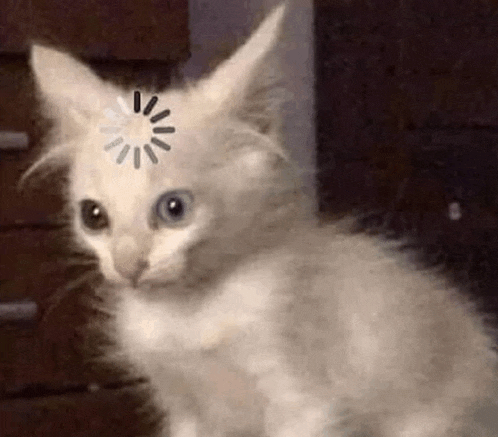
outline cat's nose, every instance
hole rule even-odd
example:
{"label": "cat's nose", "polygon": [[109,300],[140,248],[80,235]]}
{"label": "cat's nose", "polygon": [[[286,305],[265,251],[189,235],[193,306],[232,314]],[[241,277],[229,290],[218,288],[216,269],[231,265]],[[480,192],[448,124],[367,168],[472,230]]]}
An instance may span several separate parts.
{"label": "cat's nose", "polygon": [[135,286],[138,281],[144,270],[146,270],[149,265],[147,261],[142,259],[138,259],[134,260],[129,259],[125,262],[114,262],[114,266],[117,272],[122,276],[129,279]]}
{"label": "cat's nose", "polygon": [[144,271],[148,268],[149,264],[145,257],[146,255],[143,249],[135,239],[128,237],[121,237],[115,244],[113,248],[113,261],[115,270],[122,276],[127,279],[128,279],[135,285]]}

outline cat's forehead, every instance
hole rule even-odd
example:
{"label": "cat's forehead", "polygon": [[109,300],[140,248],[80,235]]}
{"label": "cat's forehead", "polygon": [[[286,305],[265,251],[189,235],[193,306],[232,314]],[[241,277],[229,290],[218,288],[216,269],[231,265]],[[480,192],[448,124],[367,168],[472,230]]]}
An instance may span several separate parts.
{"label": "cat's forehead", "polygon": [[[86,129],[86,134],[82,139],[74,156],[72,180],[74,193],[79,197],[87,196],[102,199],[117,205],[130,205],[130,202],[149,202],[153,198],[170,189],[189,188],[197,183],[200,176],[199,169],[206,160],[209,129],[205,124],[199,110],[186,92],[174,91],[157,95],[141,92],[141,111],[113,121],[105,114],[96,117],[94,124]],[[117,105],[109,107],[111,111],[118,112],[115,108],[127,101],[133,112],[134,92],[118,96],[120,101]],[[114,127],[118,128],[123,120],[132,122],[123,129],[106,129]],[[144,115],[144,108],[156,99],[153,109]]]}
{"label": "cat's forehead", "polygon": [[[136,167],[134,161],[134,149],[123,162],[118,163],[115,155],[102,153],[94,154],[83,152],[77,154],[73,167],[73,183],[79,191],[97,195],[105,195],[111,193],[122,192],[124,196],[143,194],[149,196],[156,190],[160,191],[195,185],[198,174],[195,170],[196,162],[188,162],[188,157],[181,153],[177,153],[172,149],[163,156],[155,163],[146,160],[144,154],[141,158],[142,162],[140,168]],[[122,149],[116,153],[122,153]]]}

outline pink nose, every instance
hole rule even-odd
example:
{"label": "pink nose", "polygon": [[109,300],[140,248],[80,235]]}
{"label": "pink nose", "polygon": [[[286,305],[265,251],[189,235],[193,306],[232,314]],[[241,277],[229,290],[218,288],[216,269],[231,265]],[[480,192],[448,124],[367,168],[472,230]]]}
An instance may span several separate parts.
{"label": "pink nose", "polygon": [[148,268],[149,264],[145,258],[146,254],[140,244],[137,243],[137,240],[129,236],[123,236],[117,240],[113,248],[113,257],[114,267],[119,274],[135,283],[136,283],[144,271]]}
{"label": "pink nose", "polygon": [[116,270],[124,277],[130,280],[134,283],[136,283],[142,274],[147,268],[149,264],[146,260],[140,259],[130,259],[126,261],[114,261],[114,266]]}

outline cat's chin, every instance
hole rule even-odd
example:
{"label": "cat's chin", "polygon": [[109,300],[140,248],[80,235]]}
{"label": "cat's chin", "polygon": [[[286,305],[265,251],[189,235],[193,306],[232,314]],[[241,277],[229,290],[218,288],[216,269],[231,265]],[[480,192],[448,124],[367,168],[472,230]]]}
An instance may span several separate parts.
{"label": "cat's chin", "polygon": [[162,290],[165,290],[174,286],[175,285],[175,281],[144,281],[139,283],[134,287],[133,288],[139,291],[148,292],[154,292]]}
{"label": "cat's chin", "polygon": [[104,276],[104,283],[107,287],[112,288],[133,288],[133,284],[129,281],[122,279],[124,280],[118,280],[114,278],[109,278]]}
{"label": "cat's chin", "polygon": [[126,288],[133,289],[139,291],[147,291],[161,289],[165,288],[170,287],[176,283],[172,280],[168,281],[163,280],[161,281],[139,281],[138,283],[134,283],[129,281],[106,280],[107,284],[112,287],[119,288]]}
{"label": "cat's chin", "polygon": [[137,294],[141,294],[145,296],[151,296],[168,294],[170,295],[181,294],[183,295],[187,293],[188,287],[185,287],[181,280],[170,279],[152,280],[142,280],[137,283],[133,283],[129,281],[117,280],[113,279],[105,279],[105,285],[117,292],[125,289]]}

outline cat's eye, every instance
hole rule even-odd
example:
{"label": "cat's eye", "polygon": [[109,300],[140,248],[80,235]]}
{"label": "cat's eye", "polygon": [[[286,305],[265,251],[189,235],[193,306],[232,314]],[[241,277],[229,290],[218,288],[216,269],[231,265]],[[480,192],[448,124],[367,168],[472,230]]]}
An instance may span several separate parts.
{"label": "cat's eye", "polygon": [[108,215],[104,207],[99,203],[93,200],[85,199],[80,204],[80,212],[82,221],[85,226],[89,229],[94,231],[98,231],[107,228],[109,225],[109,220]]}
{"label": "cat's eye", "polygon": [[155,211],[156,215],[162,222],[168,226],[173,226],[184,225],[188,219],[192,211],[193,197],[189,191],[185,190],[176,190],[165,193],[157,200]]}

